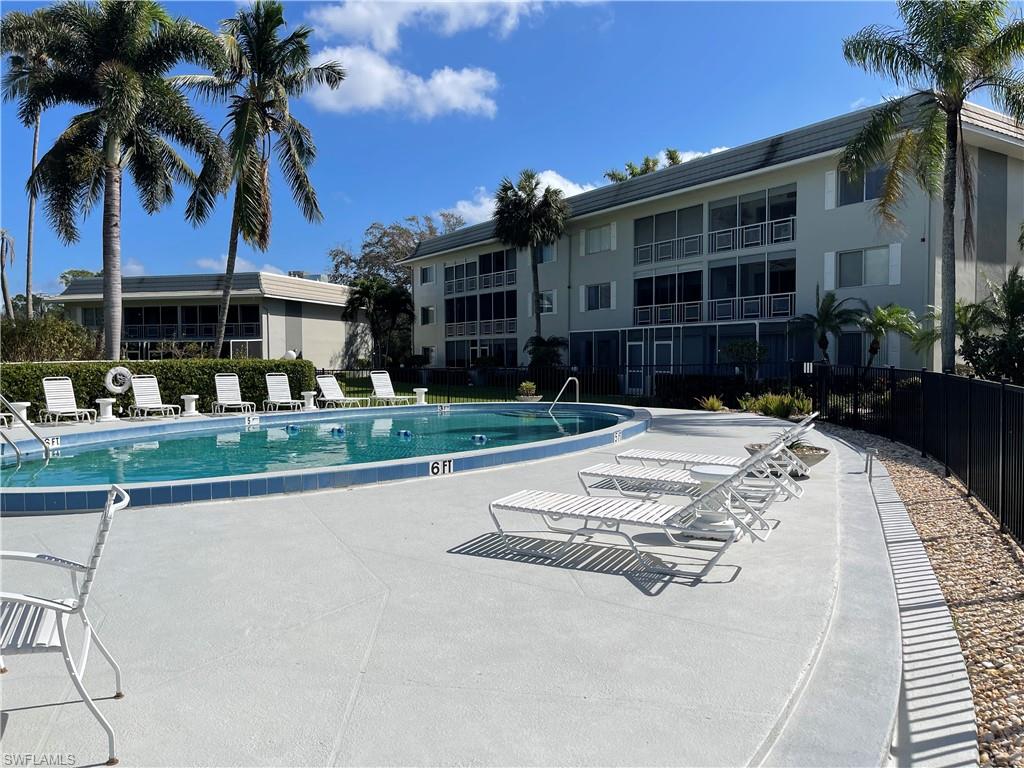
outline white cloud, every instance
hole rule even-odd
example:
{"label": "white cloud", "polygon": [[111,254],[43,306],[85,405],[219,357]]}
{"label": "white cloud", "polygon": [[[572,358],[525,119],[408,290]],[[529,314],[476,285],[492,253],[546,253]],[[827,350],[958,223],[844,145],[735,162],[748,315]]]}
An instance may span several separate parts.
{"label": "white cloud", "polygon": [[[273,264],[265,263],[260,267],[254,262],[241,256],[236,256],[235,272],[252,272],[256,271],[273,273],[278,274],[285,274],[283,270]],[[209,258],[202,258],[195,261],[196,265],[202,270],[208,272],[224,273],[227,259],[227,254],[222,254],[219,259]]]}
{"label": "white cloud", "polygon": [[[483,222],[489,219],[493,216],[494,203],[493,194],[481,186],[474,189],[471,199],[463,199],[456,202],[449,210],[459,214],[465,220],[467,225]],[[549,186],[562,190],[566,196],[572,196],[596,188],[596,185],[587,183],[581,184],[566,178],[554,170],[548,169],[537,174],[543,186]]]}
{"label": "white cloud", "polygon": [[579,184],[564,177],[555,171],[550,169],[538,172],[538,177],[543,185],[559,189],[567,196],[571,196],[594,189],[596,185],[587,183]]}
{"label": "white cloud", "polygon": [[[717,146],[706,151],[694,150],[684,150],[679,153],[683,163],[696,159],[721,152],[730,149],[726,146]],[[659,160],[659,168],[667,167],[667,160],[666,153],[663,149],[657,156]]]}
{"label": "white cloud", "polygon": [[389,52],[399,49],[401,28],[419,25],[445,36],[451,36],[466,30],[488,27],[493,27],[499,36],[505,37],[517,28],[521,19],[542,10],[542,3],[535,0],[518,0],[509,2],[368,2],[361,0],[350,0],[342,3],[314,7],[308,14],[321,36],[338,36],[372,46],[376,51]]}
{"label": "white cloud", "polygon": [[856,110],[866,106],[871,102],[867,97],[860,97],[855,100],[848,105],[851,110]]}
{"label": "white cloud", "polygon": [[371,49],[361,46],[327,48],[314,56],[317,63],[329,60],[339,61],[347,73],[346,81],[334,91],[322,86],[310,91],[310,98],[314,105],[323,111],[342,112],[381,110],[405,111],[419,118],[430,119],[442,114],[454,112],[493,117],[498,109],[492,95],[499,85],[494,72],[480,68],[465,68],[457,70],[447,67],[435,70],[426,78],[404,69]]}
{"label": "white cloud", "polygon": [[145,274],[145,266],[140,262],[138,260],[129,258],[122,265],[122,273],[126,276],[140,276]]}

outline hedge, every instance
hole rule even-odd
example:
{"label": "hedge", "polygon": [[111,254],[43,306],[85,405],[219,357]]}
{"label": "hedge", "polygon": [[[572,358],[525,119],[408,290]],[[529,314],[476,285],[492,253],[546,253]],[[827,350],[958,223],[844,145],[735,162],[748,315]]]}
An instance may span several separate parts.
{"label": "hedge", "polygon": [[239,377],[242,399],[256,403],[258,410],[266,397],[265,374],[269,372],[282,372],[288,375],[292,396],[299,400],[301,391],[315,389],[315,367],[309,360],[207,359],[198,358],[154,361],[9,363],[0,363],[0,392],[11,401],[27,401],[32,403],[28,414],[36,420],[39,408],[45,406],[42,378],[50,376],[67,376],[71,378],[79,407],[96,408],[95,399],[102,397],[116,397],[114,412],[124,415],[132,401],[131,390],[121,395],[114,396],[105,388],[104,381],[107,371],[115,365],[124,366],[134,374],[151,374],[157,376],[163,403],[182,405],[181,395],[198,394],[197,409],[209,413],[216,398],[214,374],[225,372],[236,373]]}

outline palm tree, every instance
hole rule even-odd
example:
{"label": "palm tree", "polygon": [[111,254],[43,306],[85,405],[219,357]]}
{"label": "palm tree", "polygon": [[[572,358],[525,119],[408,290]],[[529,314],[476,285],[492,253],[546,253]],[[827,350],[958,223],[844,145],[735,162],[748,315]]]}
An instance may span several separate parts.
{"label": "palm tree", "polygon": [[556,367],[562,364],[561,351],[568,347],[568,339],[553,335],[546,338],[536,335],[527,340],[524,349],[531,357],[530,367],[535,368],[540,367],[545,368]]}
{"label": "palm tree", "polygon": [[[661,165],[659,157],[655,156],[645,156],[639,166],[631,161],[627,162],[623,171],[616,169],[607,170],[604,175],[608,181],[615,183],[623,182],[631,178],[649,174],[660,169]],[[669,167],[682,164],[683,160],[682,154],[678,149],[669,147],[665,149],[665,166]]]}
{"label": "palm tree", "polygon": [[889,334],[893,333],[912,338],[918,329],[918,325],[913,311],[905,307],[890,303],[883,306],[876,306],[858,319],[858,323],[862,329],[871,339],[868,350],[868,358],[865,368],[865,375],[879,352],[882,340]]}
{"label": "palm tree", "polygon": [[[44,10],[47,32],[42,50],[50,65],[40,77],[29,78],[20,99],[19,118],[28,124],[44,109],[60,104],[73,104],[83,108],[39,161],[28,182],[29,194],[44,195],[48,218],[63,243],[78,241],[77,215],[86,213],[103,197],[102,233],[105,322],[105,356],[113,361],[120,358],[121,315],[121,197],[123,172],[127,168],[146,213],[154,213],[173,198],[175,182],[191,185],[185,216],[196,225],[207,218],[224,183],[224,155],[222,143],[167,77],[168,72],[183,62],[216,67],[223,53],[213,33],[186,19],[173,19],[154,0],[102,0],[94,5],[67,0]],[[202,170],[196,173],[177,152],[171,141],[186,148],[202,159]]]}
{"label": "palm tree", "polygon": [[[954,304],[954,324],[956,337],[962,340],[975,337],[984,332],[989,326],[991,321],[988,307],[992,297],[986,297],[983,301],[974,303],[959,299]],[[922,317],[922,323],[913,334],[911,342],[913,350],[920,355],[929,355],[935,344],[941,339],[942,309],[931,305],[929,311]],[[928,322],[927,327],[923,322]]]}
{"label": "palm tree", "polygon": [[538,263],[542,247],[557,242],[565,232],[570,211],[560,190],[547,186],[541,192],[539,176],[533,171],[525,168],[520,174],[518,182],[514,183],[507,177],[502,179],[495,196],[495,237],[504,244],[519,249],[529,249],[532,281],[534,330],[534,337],[542,338],[541,325],[541,300]]}
{"label": "palm tree", "polygon": [[235,267],[239,234],[248,243],[263,251],[269,246],[271,223],[270,158],[271,136],[281,170],[290,187],[292,196],[307,220],[318,224],[323,218],[315,190],[306,172],[317,155],[310,130],[291,114],[289,98],[298,97],[317,84],[337,89],[346,75],[336,61],[310,67],[309,26],[300,25],[287,35],[282,3],[275,0],[258,0],[221,23],[222,38],[228,66],[214,75],[183,75],[174,81],[211,99],[228,101],[229,136],[227,141],[234,198],[224,281],[213,354],[219,357],[223,343]]}
{"label": "palm tree", "polygon": [[404,286],[394,284],[380,276],[357,278],[352,284],[342,316],[343,320],[354,321],[365,318],[370,330],[373,344],[373,357],[375,366],[386,365],[390,352],[391,339],[401,322],[415,317],[412,295]]}
{"label": "palm tree", "polygon": [[0,229],[0,290],[2,294],[6,315],[9,320],[14,320],[14,309],[8,286],[6,272],[6,268],[8,264],[13,263],[15,257],[14,240],[9,234],[6,229]]}
{"label": "palm tree", "polygon": [[[45,10],[39,8],[31,13],[12,13],[3,19],[3,49],[5,53],[9,52],[8,70],[3,79],[3,101],[18,100],[26,94],[30,79],[45,77],[49,62],[45,52],[46,27]],[[34,316],[32,278],[36,194],[30,193],[29,198],[25,264],[26,276],[26,316],[30,321]],[[41,114],[36,114],[34,120],[30,121],[33,127],[33,140],[30,171],[34,170],[37,162],[41,121]]]}
{"label": "palm tree", "polygon": [[[828,352],[829,341],[828,334],[838,337],[841,333],[843,326],[857,324],[867,307],[862,300],[849,297],[839,300],[834,292],[828,290],[822,298],[816,286],[815,313],[804,313],[793,321],[797,325],[811,329],[826,364],[832,364]],[[844,306],[849,302],[860,303],[864,308]]]}
{"label": "palm tree", "polygon": [[[897,209],[910,179],[931,193],[941,193],[943,209],[941,249],[941,305],[953,308],[956,299],[954,214],[958,191],[962,188],[965,214],[964,251],[969,254],[973,249],[973,179],[968,154],[963,150],[962,111],[966,100],[977,91],[987,91],[1017,124],[1024,124],[1024,72],[1014,68],[1014,61],[1024,57],[1024,19],[1007,20],[1006,0],[944,0],[940,2],[901,0],[896,4],[905,29],[870,25],[844,41],[843,49],[847,62],[889,78],[908,94],[891,100],[875,110],[861,131],[848,144],[839,163],[842,170],[859,175],[883,163],[888,166],[877,207],[880,217],[890,225],[898,220]],[[955,363],[955,328],[952,313],[945,313],[941,331],[943,369],[952,369]]]}

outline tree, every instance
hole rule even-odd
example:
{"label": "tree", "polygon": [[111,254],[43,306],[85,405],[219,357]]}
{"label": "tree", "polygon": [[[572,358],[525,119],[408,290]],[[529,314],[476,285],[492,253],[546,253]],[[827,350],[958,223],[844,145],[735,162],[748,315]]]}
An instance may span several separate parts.
{"label": "tree", "polygon": [[306,220],[318,224],[323,218],[316,192],[306,172],[317,154],[311,131],[291,114],[289,98],[298,98],[314,86],[323,85],[335,90],[346,76],[340,65],[334,61],[311,67],[309,40],[313,30],[302,24],[286,35],[282,3],[277,0],[258,0],[220,23],[226,66],[210,75],[181,75],[174,82],[212,100],[228,102],[228,153],[230,181],[235,190],[222,296],[212,354],[219,357],[223,344],[235,268],[239,234],[247,242],[263,252],[269,246],[271,223],[270,161],[271,137],[281,170],[290,187],[292,196]]}
{"label": "tree", "polygon": [[356,321],[364,317],[369,327],[373,345],[373,360],[376,367],[386,366],[391,354],[391,342],[396,330],[403,319],[411,319],[414,315],[414,307],[411,294],[406,288],[390,283],[386,278],[379,276],[370,276],[357,278],[352,285],[342,317],[349,321]]}
{"label": "tree", "polygon": [[9,264],[13,263],[15,256],[14,240],[9,234],[6,229],[0,229],[0,284],[6,316],[13,320],[15,316],[14,309],[9,291],[6,273],[6,269]]}
{"label": "tree", "polygon": [[[954,324],[956,337],[963,341],[973,338],[987,329],[989,322],[987,307],[990,297],[981,302],[973,303],[958,299],[954,306]],[[941,337],[942,313],[941,308],[932,305],[928,312],[921,318],[921,322],[912,337],[911,343],[915,352],[921,355],[929,355],[935,344],[939,342]]]}
{"label": "tree", "polygon": [[862,329],[871,339],[868,350],[868,358],[865,368],[865,376],[872,364],[880,349],[882,340],[890,333],[913,338],[918,326],[915,315],[910,309],[890,303],[883,306],[876,306],[872,309],[858,318],[858,323]]}
{"label": "tree", "polygon": [[[607,180],[614,183],[618,183],[659,170],[662,166],[660,158],[656,156],[645,156],[639,166],[632,162],[627,162],[624,171],[613,169],[607,171],[603,174]],[[669,167],[684,163],[682,155],[678,149],[672,148],[666,148],[664,152],[665,157],[664,166]]]}
{"label": "tree", "polygon": [[742,366],[745,385],[756,375],[759,365],[768,358],[768,348],[752,339],[746,340],[738,340],[730,343],[722,350],[724,358],[723,362],[730,362]]}
{"label": "tree", "polygon": [[97,277],[102,276],[101,272],[78,268],[73,268],[63,271],[58,278],[58,282],[66,288],[75,280],[83,278]]}
{"label": "tree", "polygon": [[[809,328],[817,339],[817,344],[821,352],[823,361],[827,364],[832,364],[828,352],[829,341],[828,334],[838,337],[841,333],[843,326],[856,324],[866,308],[862,300],[849,297],[839,300],[834,292],[829,291],[822,297],[816,287],[815,312],[801,315],[793,321],[798,325]],[[864,308],[846,306],[848,302],[860,303]]]}
{"label": "tree", "polygon": [[545,338],[538,334],[529,338],[526,343],[524,349],[531,357],[530,368],[548,368],[560,366],[562,362],[561,352],[569,346],[566,338],[553,335]]}
{"label": "tree", "polygon": [[985,317],[986,326],[984,331],[972,335],[964,340],[961,350],[964,358],[980,376],[993,379],[1005,377],[1018,384],[1024,384],[1024,278],[1019,264],[1009,271],[1006,281],[1000,285],[989,284],[991,296],[980,311]]}
{"label": "tree", "polygon": [[[183,63],[216,66],[222,53],[214,34],[187,19],[173,19],[154,0],[136,0],[131,3],[103,0],[94,5],[67,0],[43,10],[47,33],[42,49],[50,64],[42,75],[28,79],[19,101],[19,118],[28,124],[43,110],[63,103],[82,108],[39,161],[28,180],[28,193],[45,197],[47,217],[63,243],[78,241],[77,218],[103,199],[102,227],[106,357],[113,360],[120,358],[121,314],[121,197],[123,172],[127,168],[146,213],[154,213],[173,198],[175,182],[192,186],[185,215],[194,225],[206,220],[223,185],[224,155],[221,142],[167,77],[168,72]],[[190,150],[202,160],[202,169],[196,173],[179,154],[172,142]],[[14,14],[4,17],[5,26]]]}
{"label": "tree", "polygon": [[534,171],[527,169],[521,172],[518,182],[514,183],[507,177],[502,179],[495,196],[494,232],[498,240],[507,245],[519,249],[529,249],[533,292],[534,337],[541,339],[541,302],[538,263],[541,248],[546,245],[554,244],[565,232],[570,211],[560,190],[547,186],[541,191],[539,178]]}
{"label": "tree", "polygon": [[[968,155],[963,148],[962,110],[967,99],[979,90],[987,91],[1017,124],[1024,124],[1024,72],[1014,68],[1014,61],[1024,57],[1024,18],[1005,22],[1008,8],[1005,0],[945,0],[941,2],[900,1],[896,4],[905,29],[871,25],[844,41],[843,50],[848,63],[887,77],[908,94],[891,100],[874,111],[861,131],[848,144],[840,160],[840,169],[857,175],[883,164],[888,166],[876,208],[882,220],[892,225],[898,221],[897,208],[903,198],[908,181],[913,180],[930,193],[941,193],[943,206],[941,252],[941,306],[954,307],[956,296],[954,213],[959,190],[964,194],[964,254],[973,252],[973,177]],[[942,367],[951,370],[956,362],[954,314],[945,312],[941,329]]]}
{"label": "tree", "polygon": [[[3,21],[3,50],[10,53],[8,59],[8,70],[3,79],[3,101],[18,100],[27,94],[30,80],[46,77],[49,63],[45,50],[47,24],[44,9],[38,9],[30,13],[11,13]],[[30,191],[29,196],[25,267],[26,271],[26,316],[30,321],[34,316],[32,280],[35,211],[37,196]],[[37,163],[41,120],[41,114],[37,113],[29,123],[33,128],[33,140],[30,171],[34,171]]]}

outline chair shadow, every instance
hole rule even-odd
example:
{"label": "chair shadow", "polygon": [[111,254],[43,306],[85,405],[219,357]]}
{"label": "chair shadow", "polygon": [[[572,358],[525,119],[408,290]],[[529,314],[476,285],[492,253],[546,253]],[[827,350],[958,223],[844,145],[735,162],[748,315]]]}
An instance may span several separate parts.
{"label": "chair shadow", "polygon": [[[695,587],[701,584],[726,584],[735,581],[742,569],[737,565],[718,564],[729,543],[700,540],[689,543],[685,550],[677,545],[673,549],[671,564],[648,549],[642,550],[645,556],[656,565],[673,568],[671,574],[653,572],[641,564],[631,550],[623,547],[585,542],[575,542],[567,546],[560,540],[511,533],[507,537],[514,547],[555,555],[547,557],[510,551],[501,536],[495,532],[488,532],[449,549],[448,553],[453,554],[580,571],[623,577],[643,594],[651,597],[659,595],[671,584]],[[668,546],[665,536],[657,533],[634,536],[637,543],[646,546]],[[708,575],[716,568],[726,569],[730,572],[725,578],[707,579]],[[696,567],[694,571],[677,570],[678,565],[688,561],[694,563]],[[696,552],[708,553],[708,558],[697,557]]]}

